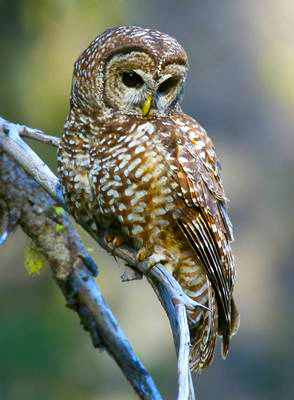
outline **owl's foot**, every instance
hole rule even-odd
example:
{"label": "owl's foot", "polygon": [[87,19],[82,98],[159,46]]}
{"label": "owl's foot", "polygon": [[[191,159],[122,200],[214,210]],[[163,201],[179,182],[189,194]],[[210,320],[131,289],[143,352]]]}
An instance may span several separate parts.
{"label": "owl's foot", "polygon": [[144,247],[139,250],[137,254],[137,260],[140,262],[146,262],[148,266],[148,268],[147,275],[153,267],[158,264],[162,264],[166,263],[167,260],[165,255],[163,254],[158,253],[154,252],[154,246],[150,246],[148,247]]}
{"label": "owl's foot", "polygon": [[122,236],[117,235],[113,233],[109,233],[108,231],[105,236],[105,241],[107,242],[107,246],[112,250],[112,252],[116,250],[118,248],[123,244],[125,243],[125,241]]}
{"label": "owl's foot", "polygon": [[146,261],[147,258],[151,257],[154,252],[154,246],[145,246],[147,247],[142,247],[138,252],[136,256],[136,257],[139,262],[143,262]]}
{"label": "owl's foot", "polygon": [[114,247],[118,247],[122,245],[125,242],[123,238],[119,236],[117,236],[113,234],[107,234],[105,238],[108,244],[109,244]]}

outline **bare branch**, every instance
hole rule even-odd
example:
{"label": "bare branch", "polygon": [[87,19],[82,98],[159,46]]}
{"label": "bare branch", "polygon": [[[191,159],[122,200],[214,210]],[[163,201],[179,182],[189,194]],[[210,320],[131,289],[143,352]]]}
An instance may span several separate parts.
{"label": "bare branch", "polygon": [[58,147],[60,142],[60,138],[49,135],[46,135],[42,130],[36,129],[22,125],[16,124],[15,125],[20,136],[36,140],[45,144],[51,145],[57,147]]}
{"label": "bare branch", "polygon": [[168,316],[170,323],[178,359],[177,365],[178,375],[178,395],[177,400],[187,399],[188,400],[195,400],[195,396],[191,373],[189,367],[190,345],[190,337],[186,313],[186,308],[183,303],[174,301],[170,294],[170,290],[166,285],[161,282],[150,279],[148,279],[162,304]]}
{"label": "bare branch", "polygon": [[25,137],[39,141],[45,144],[48,144],[57,147],[59,146],[60,140],[59,138],[48,135],[45,135],[42,131],[33,129],[34,128],[30,128],[23,126],[23,131],[24,132],[20,133],[20,136]]}
{"label": "bare branch", "polygon": [[[190,343],[190,336],[189,331],[185,330],[180,330],[180,339],[179,337],[180,342],[178,352],[178,365],[179,387],[178,398],[183,399],[189,399],[190,390],[189,381],[189,376],[190,372],[189,365]],[[188,324],[186,312],[185,308],[183,304],[176,304],[176,309],[177,317],[180,326],[187,326]]]}
{"label": "bare branch", "polygon": [[63,207],[65,207],[62,193],[61,192],[59,182],[57,178],[50,169],[32,150],[20,137],[20,132],[24,132],[23,126],[15,124],[9,123],[0,117],[1,141],[0,140],[1,147],[21,165],[41,186],[44,189]]}
{"label": "bare branch", "polygon": [[93,273],[98,268],[83,245],[76,231],[70,222],[67,213],[56,212],[57,203],[7,155],[1,149],[3,133],[0,126],[0,214],[2,218],[7,215],[6,222],[3,227],[5,232],[4,238],[6,239],[11,230],[9,225],[11,221],[18,223],[26,234],[35,242],[40,251],[48,261],[54,278],[62,291],[69,307],[77,312],[84,327],[90,333],[94,347],[105,348],[118,364],[138,395],[140,399],[160,400],[161,396],[152,379],[134,352],[127,338],[118,325],[111,311],[105,302],[96,284]]}
{"label": "bare branch", "polygon": [[[192,309],[198,306],[203,307],[202,305],[189,298],[182,290],[179,284],[168,272],[165,268],[158,264],[151,268],[148,262],[139,263],[136,258],[136,252],[132,249],[125,246],[114,249],[104,240],[106,232],[102,229],[100,230],[99,237],[95,236],[95,240],[105,249],[114,255],[124,260],[131,268],[144,274],[153,287],[169,318],[174,339],[176,349],[178,356],[178,373],[179,385],[178,400],[190,400],[194,399],[194,393],[189,366],[190,339],[185,307]],[[2,125],[6,133],[1,135],[0,131],[0,143],[6,152],[15,158],[17,161],[58,203],[64,207],[64,202],[60,187],[59,181],[52,172],[26,144],[21,140],[20,135],[28,129],[20,125],[11,124],[0,118],[0,130]],[[30,132],[30,137],[45,143],[48,137],[40,132],[29,128]],[[94,303],[88,299],[88,305],[94,313],[92,308]],[[82,225],[91,235],[92,233],[90,227]]]}

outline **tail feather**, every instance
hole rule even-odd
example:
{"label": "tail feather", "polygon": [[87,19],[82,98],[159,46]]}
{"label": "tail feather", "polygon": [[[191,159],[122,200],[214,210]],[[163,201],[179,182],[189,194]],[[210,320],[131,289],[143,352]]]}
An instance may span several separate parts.
{"label": "tail feather", "polygon": [[225,318],[221,307],[219,310],[215,291],[201,265],[197,264],[188,257],[186,260],[181,259],[181,264],[174,273],[176,278],[187,295],[197,302],[207,307],[210,311],[204,309],[199,307],[193,310],[187,310],[187,314],[190,331],[191,348],[190,359],[190,369],[199,372],[210,365],[213,359],[217,336],[222,336],[222,357],[226,359],[229,349],[231,336],[237,332],[239,325],[239,313],[233,298],[231,300],[228,314],[230,318]]}
{"label": "tail feather", "polygon": [[[195,310],[190,317],[188,313],[188,319],[190,323],[191,351],[190,362],[190,368],[199,372],[204,368],[208,367],[212,363],[218,330],[218,312],[216,300],[214,292],[209,284],[208,289],[209,294],[207,303],[205,305],[212,311],[206,311],[199,309]],[[196,319],[198,323],[194,323]]]}
{"label": "tail feather", "polygon": [[222,335],[222,346],[221,351],[222,357],[224,360],[227,356],[229,350],[230,342],[230,338],[234,335],[235,335],[238,330],[240,322],[240,315],[234,299],[232,297],[231,302],[230,324],[225,323],[221,324],[218,332],[221,337]]}

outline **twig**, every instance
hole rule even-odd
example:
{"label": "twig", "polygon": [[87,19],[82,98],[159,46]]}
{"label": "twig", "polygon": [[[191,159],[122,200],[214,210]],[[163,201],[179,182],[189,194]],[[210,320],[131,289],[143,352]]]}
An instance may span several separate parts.
{"label": "twig", "polygon": [[[140,263],[136,260],[136,252],[132,249],[125,246],[114,249],[110,248],[108,243],[105,240],[105,233],[102,228],[99,237],[95,237],[96,241],[105,249],[114,255],[124,260],[130,266],[146,275],[150,283],[151,283],[169,318],[174,339],[176,349],[178,356],[178,375],[179,385],[178,400],[189,400],[194,399],[194,391],[191,383],[191,379],[189,367],[189,357],[190,339],[185,307],[194,309],[197,306],[203,306],[191,299],[184,293],[176,280],[159,264],[150,269],[148,262]],[[58,179],[52,172],[26,144],[21,140],[20,135],[28,131],[24,126],[12,124],[0,118],[0,127],[3,126],[5,134],[0,135],[0,143],[5,151],[16,159],[16,160],[63,208],[64,202]],[[43,137],[39,130],[36,135],[33,129],[29,128],[31,138],[47,143],[47,136]],[[91,234],[90,226],[82,226]],[[56,142],[49,143],[57,146],[58,138]]]}
{"label": "twig", "polygon": [[21,137],[24,137],[36,140],[45,144],[51,145],[57,147],[58,147],[60,142],[60,138],[49,135],[47,135],[41,130],[35,129],[22,125],[16,125],[17,127],[18,132]]}
{"label": "twig", "polygon": [[165,284],[164,286],[161,282],[148,279],[161,302],[168,316],[172,330],[174,342],[178,358],[177,366],[178,376],[178,395],[177,399],[195,400],[195,396],[191,373],[189,367],[190,345],[190,338],[186,313],[185,305],[180,302],[175,304],[170,295],[169,290]]}
{"label": "twig", "polygon": [[[57,177],[53,173],[50,169],[32,150],[20,137],[20,133],[24,132],[23,126],[15,124],[9,123],[0,117],[0,127],[2,131],[0,144],[5,151],[7,153],[15,159],[25,170],[31,176],[40,184],[42,188],[46,190],[61,206],[65,208],[64,200]],[[37,136],[34,137],[36,140]]]}
{"label": "twig", "polygon": [[[189,381],[189,376],[190,372],[189,365],[190,343],[190,338],[189,331],[185,330],[180,330],[179,346],[178,353],[178,373],[179,381],[178,398],[189,399],[190,390]],[[177,317],[180,326],[184,326],[188,325],[187,317],[185,307],[181,303],[175,305],[176,309]]]}

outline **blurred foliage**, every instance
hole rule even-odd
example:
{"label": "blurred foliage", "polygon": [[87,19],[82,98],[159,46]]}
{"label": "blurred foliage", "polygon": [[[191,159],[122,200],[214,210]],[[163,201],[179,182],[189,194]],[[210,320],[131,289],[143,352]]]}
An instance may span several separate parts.
{"label": "blurred foliage", "polygon": [[[186,48],[190,58],[190,68],[183,108],[202,123],[213,139],[223,164],[225,185],[231,202],[231,214],[235,229],[236,242],[234,248],[238,270],[237,298],[241,311],[241,329],[234,339],[228,360],[224,364],[217,350],[213,366],[195,379],[199,399],[254,400],[293,399],[294,395],[292,371],[294,320],[292,309],[294,285],[293,261],[294,215],[292,209],[294,194],[293,176],[294,120],[293,110],[294,90],[294,2],[290,0],[271,1],[239,0],[202,1],[150,0],[42,0],[0,0],[0,115],[8,119],[43,129],[52,134],[61,134],[68,107],[73,62],[96,35],[112,25],[133,24],[156,28],[172,35]],[[26,238],[18,231],[0,251],[0,400],[51,400],[55,399],[90,400],[122,400],[136,398],[122,374],[108,355],[93,349],[88,336],[80,327],[76,316],[64,307],[64,301],[45,267],[38,276],[29,276],[23,267]],[[83,233],[87,246],[91,248],[100,268],[98,283],[139,355],[156,380],[166,399],[174,398],[176,383],[175,356],[167,319],[146,281],[122,284],[119,277],[123,269]],[[32,142],[33,147],[53,168],[57,164],[54,149]]]}

